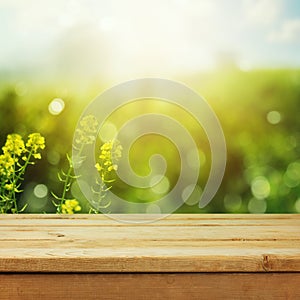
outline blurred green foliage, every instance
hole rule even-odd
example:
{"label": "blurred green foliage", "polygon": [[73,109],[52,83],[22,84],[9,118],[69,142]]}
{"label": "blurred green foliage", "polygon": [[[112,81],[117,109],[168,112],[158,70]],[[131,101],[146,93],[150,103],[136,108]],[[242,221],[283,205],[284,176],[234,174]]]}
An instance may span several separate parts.
{"label": "blurred green foliage", "polygon": [[[125,107],[110,117],[118,128],[128,118],[143,112],[158,111],[177,115],[194,137],[199,148],[201,167],[199,186],[188,201],[176,212],[201,213],[208,212],[245,213],[249,212],[287,213],[300,212],[300,120],[299,116],[300,98],[300,70],[255,70],[247,72],[232,70],[195,74],[177,79],[195,90],[207,100],[218,116],[223,128],[226,139],[228,154],[227,166],[223,182],[217,194],[208,206],[203,209],[198,209],[197,202],[207,180],[210,168],[209,144],[203,131],[195,121],[182,113],[177,113],[175,108],[164,106],[149,100],[147,104]],[[4,144],[7,134],[14,132],[25,136],[32,132],[40,132],[46,139],[47,148],[43,151],[43,157],[34,168],[29,169],[24,182],[24,192],[20,199],[20,206],[29,201],[26,212],[55,212],[50,192],[60,193],[57,175],[58,171],[67,167],[65,155],[71,151],[72,140],[77,121],[85,106],[109,85],[95,81],[91,84],[80,84],[80,82],[46,82],[35,82],[28,79],[8,79],[3,76],[1,80],[0,93],[0,145]],[[167,140],[161,137],[149,136],[141,139],[135,143],[130,156],[135,171],[141,175],[149,173],[148,158],[155,153],[162,153],[168,164],[166,175],[172,189],[180,171],[179,157],[175,147]],[[137,190],[117,180],[114,184],[113,191],[133,201],[153,201],[158,197],[152,189]],[[63,99],[65,106],[63,111],[57,115],[49,113],[48,105],[55,98]],[[88,211],[88,205],[75,183],[71,190],[75,198],[79,200],[84,212]]]}

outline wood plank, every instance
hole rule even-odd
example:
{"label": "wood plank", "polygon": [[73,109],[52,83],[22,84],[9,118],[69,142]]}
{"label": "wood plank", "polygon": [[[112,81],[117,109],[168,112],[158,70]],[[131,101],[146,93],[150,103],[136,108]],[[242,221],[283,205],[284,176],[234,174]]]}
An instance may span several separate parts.
{"label": "wood plank", "polygon": [[[206,215],[202,214],[188,215],[172,215],[155,223],[135,224],[121,223],[102,215],[16,215],[0,215],[0,272],[300,272],[300,215]],[[132,215],[128,218],[140,220],[148,215]]]}
{"label": "wood plank", "polygon": [[[281,221],[291,223],[295,221],[300,223],[299,214],[173,214],[159,220],[159,223],[167,225],[173,222],[180,223],[181,221],[185,224],[190,221],[197,221],[204,222],[208,220],[209,224],[220,221],[225,222],[247,224],[253,222],[257,224],[261,222],[271,224],[275,219],[277,223]],[[136,221],[143,220],[152,220],[154,217],[150,214],[135,214],[121,215],[113,214],[105,216],[104,215],[88,214],[59,215],[55,214],[21,214],[15,215],[9,214],[5,215],[3,213],[0,217],[0,223],[15,222],[16,220],[20,220],[34,222],[34,220],[38,220],[38,222],[51,222],[51,220],[55,220],[55,222],[67,220],[75,220],[75,222],[98,222],[100,218],[103,223],[114,224],[117,219],[130,220],[135,219]],[[125,223],[120,222],[119,225],[124,225],[135,226],[135,224]],[[150,222],[146,225],[157,224],[157,222]]]}
{"label": "wood plank", "polygon": [[247,273],[243,274],[211,273],[207,274],[199,273],[179,273],[175,274],[46,274],[42,275],[36,274],[10,274],[0,275],[0,297],[2,300],[51,299],[71,299],[75,300],[80,299],[171,299],[291,299],[300,299],[300,273],[286,273],[282,274],[274,273]]}

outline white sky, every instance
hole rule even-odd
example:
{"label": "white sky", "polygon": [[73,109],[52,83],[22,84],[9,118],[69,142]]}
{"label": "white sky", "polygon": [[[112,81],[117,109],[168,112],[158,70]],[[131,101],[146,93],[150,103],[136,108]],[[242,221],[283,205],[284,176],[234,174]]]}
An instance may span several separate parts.
{"label": "white sky", "polygon": [[97,69],[102,69],[102,73],[132,75],[157,75],[168,72],[191,72],[213,68],[224,54],[232,55],[240,67],[245,69],[259,67],[300,67],[300,1],[294,0],[156,0],[149,1],[141,0],[106,1],[102,0],[48,0],[0,0],[0,70],[32,66],[43,66],[47,69],[61,64],[68,69],[77,69],[83,72],[93,72]]}

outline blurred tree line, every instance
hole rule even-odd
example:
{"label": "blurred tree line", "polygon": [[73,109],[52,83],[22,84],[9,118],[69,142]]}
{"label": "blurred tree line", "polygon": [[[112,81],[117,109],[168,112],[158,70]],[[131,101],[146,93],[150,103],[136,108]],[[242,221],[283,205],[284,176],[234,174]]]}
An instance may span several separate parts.
{"label": "blurred tree line", "polygon": [[[245,72],[233,70],[204,73],[178,77],[177,79],[194,89],[205,98],[215,111],[221,122],[226,140],[228,157],[226,171],[221,187],[215,197],[207,207],[199,210],[197,203],[207,180],[210,164],[209,146],[207,142],[198,144],[201,161],[203,165],[199,179],[199,185],[186,204],[179,208],[178,212],[200,213],[204,212],[255,213],[287,213],[300,212],[300,120],[299,116],[300,90],[300,70],[256,70]],[[78,119],[85,106],[109,84],[100,84],[96,81],[89,85],[80,86],[80,82],[59,80],[58,82],[34,82],[26,77],[19,80],[1,78],[0,97],[0,146],[4,145],[7,134],[14,132],[26,136],[32,132],[40,132],[46,139],[46,148],[43,152],[42,160],[34,167],[28,170],[23,187],[24,191],[19,203],[30,202],[25,212],[55,212],[52,202],[51,190],[59,194],[61,188],[58,183],[57,172],[66,167],[65,155],[71,151],[73,134]],[[145,142],[151,153],[157,152],[157,145],[151,141],[145,141],[135,148],[136,164],[141,173],[148,166],[144,166]],[[179,154],[174,151],[161,151],[169,163],[167,174],[172,188],[178,175],[178,169],[174,166]],[[134,201],[139,201],[142,192],[127,187],[117,180],[113,191]],[[56,98],[63,99],[64,108],[59,114],[52,114],[48,105]],[[80,200],[84,213],[89,206],[75,184],[71,191]],[[188,126],[195,137],[200,129],[191,122]],[[41,198],[35,188],[42,185],[47,191]],[[147,196],[143,195],[143,201],[151,201],[151,193]],[[161,140],[161,144],[168,148],[169,144]],[[128,115],[135,112],[129,111]]]}

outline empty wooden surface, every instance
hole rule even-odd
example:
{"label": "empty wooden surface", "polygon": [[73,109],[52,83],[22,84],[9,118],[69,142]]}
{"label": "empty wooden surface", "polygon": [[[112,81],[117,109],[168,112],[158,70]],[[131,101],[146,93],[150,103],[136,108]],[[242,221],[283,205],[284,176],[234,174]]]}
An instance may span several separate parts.
{"label": "empty wooden surface", "polygon": [[[103,273],[110,272],[117,273],[128,272],[132,273],[141,272],[145,273],[154,272],[162,273],[169,272],[187,273],[216,272],[300,272],[300,215],[172,215],[155,223],[139,224],[126,224],[117,222],[102,215],[77,215],[69,216],[47,215],[0,215],[0,272],[46,272]],[[135,218],[146,218],[142,215],[136,215]]]}

